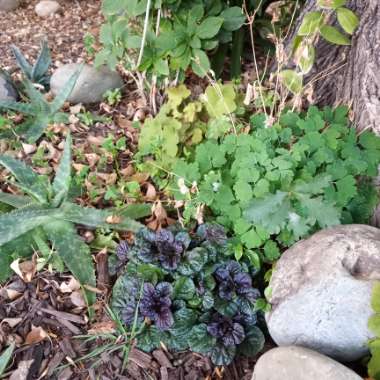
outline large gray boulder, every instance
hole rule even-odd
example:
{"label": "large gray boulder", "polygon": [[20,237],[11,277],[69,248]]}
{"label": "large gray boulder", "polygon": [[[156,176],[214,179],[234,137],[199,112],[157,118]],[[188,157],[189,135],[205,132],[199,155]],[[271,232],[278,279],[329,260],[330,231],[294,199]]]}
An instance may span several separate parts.
{"label": "large gray boulder", "polygon": [[252,380],[344,380],[363,380],[355,372],[332,359],[309,349],[295,346],[288,347],[280,347],[270,350],[260,357],[254,369]]}
{"label": "large gray boulder", "polygon": [[20,6],[21,0],[0,0],[0,11],[11,11]]}
{"label": "large gray boulder", "polygon": [[306,240],[301,241],[283,253],[276,266],[270,284],[272,292],[269,300],[272,306],[272,310],[265,315],[270,335],[279,346],[297,345],[310,348],[343,361],[352,361],[360,358],[368,353],[367,342],[372,336],[367,327],[368,319],[372,313],[370,302],[373,280],[380,280],[380,230],[366,225],[344,225],[321,231]]}
{"label": "large gray boulder", "polygon": [[[88,104],[102,101],[104,93],[108,90],[123,87],[123,81],[119,74],[110,70],[106,67],[102,67],[98,69],[86,64],[83,68],[80,74],[76,84],[71,94],[68,99],[68,101],[75,104],[80,103]],[[80,64],[66,64],[57,69],[52,76],[50,82],[51,91],[52,91],[54,95],[57,95],[70,78],[81,66]]]}
{"label": "large gray boulder", "polygon": [[18,94],[15,88],[10,81],[8,81],[0,72],[0,101],[8,101],[13,100],[11,101],[17,100],[18,96]]}
{"label": "large gray boulder", "polygon": [[36,14],[41,17],[48,17],[56,13],[61,8],[60,4],[56,1],[50,0],[43,0],[36,4],[35,9]]}

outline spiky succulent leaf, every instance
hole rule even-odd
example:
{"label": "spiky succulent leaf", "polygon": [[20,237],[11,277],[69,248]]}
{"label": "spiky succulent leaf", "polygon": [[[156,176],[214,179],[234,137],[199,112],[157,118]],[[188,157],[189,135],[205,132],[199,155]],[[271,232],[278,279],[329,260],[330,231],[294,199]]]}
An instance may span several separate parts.
{"label": "spiky succulent leaf", "polygon": [[[74,276],[80,282],[82,286],[87,285],[94,287],[96,286],[96,281],[93,263],[89,248],[84,241],[79,238],[73,224],[69,222],[61,221],[54,221],[43,226],[44,230],[57,252],[64,262],[66,266]],[[89,304],[94,303],[95,299],[94,293],[89,291],[84,291]]]}
{"label": "spiky succulent leaf", "polygon": [[10,156],[0,155],[0,165],[4,166],[8,170],[11,172],[18,182],[23,191],[32,196],[38,200],[42,203],[46,202],[48,195],[48,191],[47,186],[35,172],[21,161],[17,160]]}
{"label": "spiky succulent leaf", "polygon": [[27,78],[31,78],[32,76],[32,71],[33,69],[29,62],[26,60],[24,56],[19,49],[19,48],[14,45],[11,45],[11,48],[14,55],[16,59],[16,61],[18,65]]}
{"label": "spiky succulent leaf", "polygon": [[60,209],[48,209],[36,206],[32,208],[17,210],[4,214],[0,215],[0,246],[13,240],[33,229],[43,225],[51,223],[54,219],[62,216]]}
{"label": "spiky succulent leaf", "polygon": [[134,219],[140,219],[151,215],[152,211],[151,210],[151,205],[147,204],[141,204],[131,204],[126,206],[118,212],[118,213],[124,217]]}
{"label": "spiky succulent leaf", "polygon": [[62,107],[67,99],[70,95],[73,90],[76,83],[81,72],[83,68],[83,64],[69,79],[58,94],[50,105],[51,112],[52,114],[58,112]]}
{"label": "spiky succulent leaf", "polygon": [[66,198],[69,191],[71,180],[71,138],[70,133],[66,139],[63,154],[60,161],[53,183],[53,189],[55,197],[53,203],[57,206],[64,199]]}
{"label": "spiky succulent leaf", "polygon": [[24,89],[33,106],[34,106],[36,110],[40,111],[47,112],[49,111],[48,104],[43,95],[40,91],[37,90],[37,89],[29,79],[25,79],[23,82]]}
{"label": "spiky succulent leaf", "polygon": [[11,206],[15,208],[20,208],[29,204],[32,202],[32,199],[28,197],[20,195],[18,195],[7,193],[0,191],[0,203],[4,203]]}
{"label": "spiky succulent leaf", "polygon": [[9,362],[12,357],[13,352],[15,348],[15,344],[13,342],[0,356],[0,376],[3,375],[6,369]]}
{"label": "spiky succulent leaf", "polygon": [[68,221],[78,224],[82,224],[91,227],[107,228],[121,230],[128,230],[136,233],[142,226],[141,224],[131,219],[119,215],[116,211],[111,209],[103,210],[92,208],[85,208],[72,203],[65,202],[61,207],[63,214],[63,218]]}
{"label": "spiky succulent leaf", "polygon": [[23,113],[27,115],[34,115],[35,111],[35,110],[32,104],[23,103],[14,101],[10,101],[2,100],[0,102],[0,109],[9,110],[10,110]]}
{"label": "spiky succulent leaf", "polygon": [[41,114],[36,118],[32,120],[29,124],[29,128],[27,130],[24,134],[25,139],[30,143],[34,143],[41,137],[48,125],[50,121],[50,117],[45,114]]}
{"label": "spiky succulent leaf", "polygon": [[48,47],[48,44],[46,39],[44,39],[41,46],[41,50],[34,66],[33,67],[31,75],[32,80],[39,83],[43,85],[47,85],[46,84],[45,82],[49,79],[47,75],[46,74],[48,70],[51,63],[51,60],[50,51]]}

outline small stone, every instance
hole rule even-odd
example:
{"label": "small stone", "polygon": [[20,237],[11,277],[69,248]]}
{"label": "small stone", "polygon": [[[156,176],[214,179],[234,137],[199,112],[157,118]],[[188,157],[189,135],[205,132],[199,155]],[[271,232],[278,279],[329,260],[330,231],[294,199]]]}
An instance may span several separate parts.
{"label": "small stone", "polygon": [[14,10],[19,7],[19,6],[21,2],[20,0],[0,0],[0,11],[10,11]]}
{"label": "small stone", "polygon": [[36,144],[30,144],[22,143],[22,146],[25,154],[28,155],[36,152],[37,148]]}
{"label": "small stone", "polygon": [[0,101],[13,101],[17,100],[18,96],[17,90],[15,88],[11,82],[0,73]]}
{"label": "small stone", "polygon": [[60,5],[57,1],[47,0],[43,0],[36,4],[35,9],[36,14],[41,17],[48,17],[51,15],[55,14],[60,9]]}
{"label": "small stone", "polygon": [[[117,72],[114,72],[104,66],[98,69],[86,64],[83,68],[80,74],[76,84],[72,92],[68,98],[68,101],[75,104],[79,103],[88,104],[100,102],[103,100],[103,95],[106,91],[123,87],[123,80]],[[51,90],[54,95],[57,95],[71,77],[81,66],[80,64],[66,64],[57,69],[52,76],[50,82]]]}
{"label": "small stone", "polygon": [[271,290],[270,302],[272,306],[271,311],[265,315],[270,335],[279,346],[297,345],[313,349],[342,361],[354,361],[368,354],[368,340],[373,337],[367,326],[368,320],[373,313],[370,302],[373,282],[380,279],[380,229],[365,225],[343,225],[320,231],[307,239],[299,242],[283,253],[276,265],[269,286]]}
{"label": "small stone", "polygon": [[260,357],[255,366],[252,380],[335,380],[361,380],[363,379],[350,369],[346,367],[334,360],[326,356],[320,354],[312,350],[295,346],[280,347],[270,350]]}

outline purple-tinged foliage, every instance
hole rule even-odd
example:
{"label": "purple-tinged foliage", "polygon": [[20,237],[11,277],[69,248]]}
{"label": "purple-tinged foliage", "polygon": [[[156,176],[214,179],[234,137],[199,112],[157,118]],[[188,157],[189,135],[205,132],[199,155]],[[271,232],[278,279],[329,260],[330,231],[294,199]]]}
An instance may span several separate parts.
{"label": "purple-tinged foliage", "polygon": [[243,271],[239,263],[235,261],[230,261],[222,265],[221,265],[215,270],[214,275],[218,283],[218,287],[219,297],[226,300],[232,300],[236,296],[240,296],[249,299],[253,301],[260,297],[260,293],[252,287],[252,279],[249,273],[243,272]]}
{"label": "purple-tinged foliage", "polygon": [[113,308],[127,325],[131,327],[136,318],[138,326],[137,347],[143,350],[150,351],[163,343],[169,348],[175,350],[191,350],[207,355],[218,365],[228,365],[237,354],[255,355],[262,347],[264,339],[263,334],[255,325],[257,321],[255,302],[260,294],[253,286],[252,279],[249,273],[252,269],[249,262],[243,260],[239,263],[231,259],[227,237],[222,226],[214,224],[206,224],[199,227],[195,234],[173,227],[155,232],[145,228],[136,233],[133,245],[121,244],[116,252],[121,261],[128,257],[128,263],[124,265],[125,273],[118,279],[113,292]]}
{"label": "purple-tinged foliage", "polygon": [[218,313],[215,313],[212,318],[212,322],[207,325],[207,330],[210,335],[216,338],[222,342],[226,346],[234,346],[238,345],[244,341],[245,335],[244,328],[241,324],[234,321],[234,319],[224,316]]}
{"label": "purple-tinged foliage", "polygon": [[168,330],[172,326],[174,322],[173,317],[171,310],[172,301],[171,300],[172,288],[170,284],[166,282],[161,282],[156,285],[155,288],[153,284],[149,283],[144,284],[144,290],[143,297],[140,303],[140,311],[141,315],[153,321],[159,330]]}

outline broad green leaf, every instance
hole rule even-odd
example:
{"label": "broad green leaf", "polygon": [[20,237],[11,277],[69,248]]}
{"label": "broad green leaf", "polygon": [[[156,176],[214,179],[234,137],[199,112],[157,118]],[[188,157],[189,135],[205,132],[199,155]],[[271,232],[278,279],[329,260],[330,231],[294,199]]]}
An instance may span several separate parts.
{"label": "broad green leaf", "polygon": [[328,25],[323,25],[320,29],[321,36],[327,41],[334,44],[341,45],[350,45],[350,40],[344,35],[338,31],[335,27]]}
{"label": "broad green leaf", "polygon": [[184,276],[180,276],[174,283],[173,288],[173,298],[175,299],[179,299],[188,300],[192,299],[195,293],[195,287],[194,283],[192,279]]}
{"label": "broad green leaf", "polygon": [[4,374],[8,364],[12,356],[13,352],[15,348],[15,344],[14,343],[10,343],[12,344],[0,355],[0,376]]}
{"label": "broad green leaf", "polygon": [[197,76],[203,77],[208,73],[211,67],[211,65],[209,59],[207,55],[204,51],[199,49],[195,49],[194,52],[194,59],[192,62],[192,69]]}
{"label": "broad green leaf", "polygon": [[69,203],[67,202],[62,205],[60,209],[62,212],[62,218],[67,221],[78,224],[82,224],[89,227],[107,228],[121,230],[128,230],[136,233],[142,226],[141,224],[127,217],[122,216],[122,211],[121,213],[117,210],[108,209],[104,210],[99,209],[82,207],[73,203]]}
{"label": "broad green leaf", "polygon": [[291,70],[284,70],[279,73],[279,74],[282,81],[286,88],[290,91],[295,94],[299,94],[302,90],[303,86],[303,78],[302,74],[295,72],[297,71]]}
{"label": "broad green leaf", "polygon": [[167,89],[166,92],[168,97],[167,104],[170,109],[175,110],[191,95],[191,91],[183,84],[181,84],[181,85]]}
{"label": "broad green leaf", "polygon": [[198,317],[196,312],[193,310],[185,308],[182,308],[174,313],[174,319],[175,323],[170,330],[170,334],[175,337],[174,341],[170,342],[170,348],[177,350],[184,350],[188,349],[188,340],[191,336],[192,328],[197,321]]}
{"label": "broad green leaf", "polygon": [[295,59],[297,63],[303,74],[307,74],[311,69],[315,61],[315,50],[314,46],[311,45],[301,44],[295,53]]}
{"label": "broad green leaf", "polygon": [[242,8],[237,6],[233,6],[233,7],[226,8],[220,15],[224,20],[222,26],[222,28],[228,31],[234,31],[240,29],[240,28],[244,23],[246,19],[246,17],[243,13]]}
{"label": "broad green leaf", "polygon": [[380,314],[375,314],[370,317],[368,321],[368,327],[371,332],[377,336],[380,337]]}
{"label": "broad green leaf", "polygon": [[310,198],[307,196],[299,196],[302,206],[306,208],[309,217],[317,221],[320,227],[324,228],[340,224],[340,220],[339,218],[340,214],[339,211],[333,204],[323,201],[321,197],[314,198]]}
{"label": "broad green leaf", "polygon": [[232,345],[233,346],[225,346],[221,343],[217,343],[217,344],[213,346],[210,356],[212,361],[215,365],[222,366],[226,366],[230,364],[233,360],[235,356],[236,352],[236,346]]}
{"label": "broad green leaf", "polygon": [[[55,197],[54,201],[56,201],[59,203],[66,198],[69,191],[71,180],[71,138],[70,134],[68,134],[65,142],[64,149],[53,183],[53,189]],[[59,197],[59,199],[56,198]]]}
{"label": "broad green leaf", "polygon": [[345,5],[347,1],[348,0],[318,0],[317,3],[319,7],[329,9],[336,9]]}
{"label": "broad green leaf", "polygon": [[314,11],[306,14],[303,19],[300,27],[298,31],[298,35],[303,36],[310,36],[317,32],[322,24],[323,20],[323,16],[322,12],[318,11]]}
{"label": "broad green leaf", "polygon": [[219,17],[208,17],[197,27],[196,32],[197,36],[202,39],[209,39],[214,37],[219,31],[224,21],[223,18]]}
{"label": "broad green leaf", "polygon": [[4,203],[11,206],[15,208],[20,208],[25,206],[28,204],[32,203],[32,199],[28,197],[20,195],[18,195],[7,193],[0,191],[0,203]]}
{"label": "broad green leaf", "polygon": [[122,216],[123,217],[133,219],[140,219],[151,215],[152,213],[152,209],[151,205],[147,204],[139,203],[135,203],[137,204],[131,204],[126,206],[121,209],[118,209],[118,210],[117,214]]}
{"label": "broad green leaf", "polygon": [[346,33],[351,34],[355,31],[359,24],[359,19],[356,15],[355,13],[348,9],[343,7],[336,9],[337,14],[337,18],[339,23]]}
{"label": "broad green leaf", "polygon": [[237,107],[236,102],[235,104],[236,94],[234,88],[232,84],[227,84],[223,85],[217,83],[208,86],[205,92],[204,100],[206,105],[207,110],[210,115],[215,118],[219,118],[223,116],[223,115],[227,115],[235,111]]}
{"label": "broad green leaf", "polygon": [[10,171],[15,178],[22,187],[22,190],[26,192],[37,199],[42,203],[46,202],[48,194],[46,184],[41,181],[39,177],[32,169],[27,166],[21,161],[17,160],[10,156],[0,155],[0,164]]}
{"label": "broad green leaf", "polygon": [[[75,229],[72,223],[63,221],[54,221],[45,225],[44,226],[44,230],[52,243],[58,254],[62,259],[67,267],[76,279],[80,282],[82,286],[87,285],[94,287],[96,286],[96,282],[94,266],[90,250],[84,241],[79,238]],[[89,304],[93,304],[96,298],[94,293],[90,291],[85,291],[87,298]]]}
{"label": "broad green leaf", "polygon": [[375,282],[372,289],[371,304],[372,308],[376,313],[380,313],[380,282]]}
{"label": "broad green leaf", "polygon": [[13,240],[31,230],[35,228],[52,222],[56,218],[61,216],[61,211],[54,209],[45,209],[41,207],[35,207],[35,208],[15,210],[6,214],[0,215],[0,246]]}
{"label": "broad green leaf", "polygon": [[246,337],[245,339],[238,348],[239,352],[246,356],[251,357],[255,356],[263,349],[265,341],[264,335],[260,329],[255,326],[253,326],[246,330]]}
{"label": "broad green leaf", "polygon": [[71,93],[72,92],[84,66],[82,65],[68,80],[50,105],[51,113],[54,113],[60,110]]}
{"label": "broad green leaf", "polygon": [[[380,347],[371,350],[372,357],[371,358],[367,365],[368,367],[368,372],[369,376],[375,380],[379,380],[380,378]],[[380,341],[380,340],[376,340],[379,341]]]}
{"label": "broad green leaf", "polygon": [[193,327],[190,334],[188,338],[188,342],[190,350],[202,354],[208,354],[216,342],[215,338],[208,334],[207,329],[207,324],[201,324]]}

